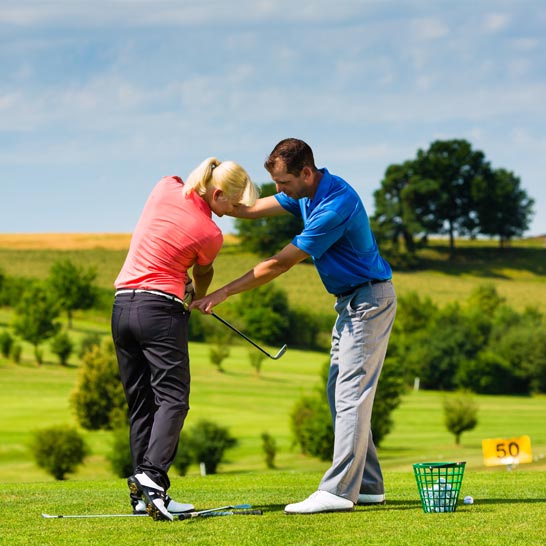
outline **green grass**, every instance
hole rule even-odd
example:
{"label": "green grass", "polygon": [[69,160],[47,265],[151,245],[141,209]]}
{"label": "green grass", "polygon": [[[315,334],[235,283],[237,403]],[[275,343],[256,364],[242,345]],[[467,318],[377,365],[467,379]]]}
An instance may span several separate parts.
{"label": "green grass", "polygon": [[[544,512],[546,500],[546,397],[477,396],[479,424],[475,430],[463,434],[460,447],[443,426],[442,392],[408,392],[394,415],[395,427],[379,449],[389,501],[385,507],[358,507],[354,514],[327,514],[315,516],[285,516],[282,511],[286,503],[298,501],[314,491],[329,463],[304,457],[293,449],[288,417],[294,401],[319,383],[318,373],[329,354],[291,350],[277,362],[265,361],[259,377],[250,366],[247,345],[233,346],[222,375],[209,363],[207,345],[191,344],[192,368],[191,410],[186,423],[188,428],[202,416],[226,425],[239,441],[215,476],[201,477],[194,466],[184,479],[171,472],[173,497],[201,508],[247,502],[264,509],[264,516],[197,519],[189,522],[157,523],[148,518],[60,520],[42,520],[40,513],[91,513],[128,511],[125,481],[114,477],[105,458],[110,449],[111,433],[82,431],[93,452],[82,467],[65,482],[57,482],[36,466],[27,447],[33,430],[56,424],[76,424],[67,399],[76,383],[78,359],[72,356],[69,367],[60,368],[46,348],[44,366],[36,367],[31,347],[25,343],[22,366],[0,359],[0,480],[4,500],[0,525],[0,543],[15,545],[132,545],[149,540],[159,544],[269,545],[370,544],[543,544],[546,527]],[[465,300],[479,283],[490,281],[517,311],[531,304],[546,311],[545,249],[539,241],[519,243],[504,252],[483,241],[458,242],[457,260],[447,263],[446,241],[435,241],[422,255],[426,269],[415,272],[395,271],[395,283],[399,294],[415,291],[439,304]],[[81,265],[97,267],[99,286],[110,289],[125,256],[125,250],[17,250],[4,248],[0,250],[0,268],[5,274],[45,278],[55,260],[68,258]],[[411,464],[426,461],[467,460],[462,495],[472,494],[477,502],[472,506],[460,506],[454,514],[424,514],[421,508]],[[333,315],[333,299],[324,290],[314,268],[306,263],[288,272],[279,283],[287,291],[291,305]],[[483,467],[481,439],[515,437],[525,434],[530,434],[535,461],[509,472],[502,467]],[[241,274],[256,263],[256,257],[228,244],[218,258],[213,288]],[[77,313],[73,335],[76,341],[90,331],[108,335],[109,316],[90,312]],[[259,435],[267,430],[277,441],[276,471],[266,470]],[[0,326],[9,326],[13,312],[0,308]]]}
{"label": "green grass", "polygon": [[[520,311],[530,305],[546,311],[546,249],[543,242],[538,240],[515,241],[510,248],[500,249],[492,241],[458,241],[455,261],[448,261],[448,249],[446,240],[433,240],[428,247],[420,252],[422,263],[419,271],[406,271],[395,268],[393,277],[398,294],[403,295],[411,291],[430,297],[437,305],[444,305],[449,302],[466,300],[476,286],[483,283],[492,283],[511,306]],[[127,251],[98,248],[68,250],[0,248],[0,270],[7,275],[46,278],[52,265],[59,260],[68,259],[84,267],[95,267],[97,271],[97,284],[103,288],[111,289],[125,257]],[[333,306],[334,300],[325,290],[313,265],[305,262],[293,268],[275,282],[286,291],[291,305],[312,310],[317,313],[334,316]],[[236,244],[226,244],[215,262],[215,275],[211,288],[216,288],[239,276],[256,264],[259,258],[253,254],[242,252]]]}
{"label": "green grass", "polygon": [[3,543],[12,546],[35,544],[46,546],[112,545],[121,546],[145,543],[182,545],[193,544],[221,546],[366,544],[373,545],[427,545],[448,544],[481,545],[543,545],[546,526],[544,515],[546,499],[546,474],[521,470],[508,472],[502,468],[493,472],[465,471],[461,491],[462,496],[470,494],[476,499],[474,505],[463,505],[460,501],[455,513],[423,513],[411,467],[402,472],[386,472],[385,479],[388,495],[387,505],[378,507],[357,507],[353,513],[285,516],[283,509],[287,503],[301,500],[316,489],[321,474],[317,472],[289,472],[275,471],[173,479],[171,491],[181,501],[194,503],[197,509],[201,509],[238,503],[248,503],[263,510],[263,515],[202,518],[187,521],[155,522],[148,517],[97,519],[42,519],[40,513],[64,514],[128,513],[127,489],[123,480],[77,481],[2,485],[3,503],[0,531]]}
{"label": "green grass", "polygon": [[[266,470],[261,445],[261,433],[266,431],[276,439],[278,450],[276,465],[280,471],[312,470],[325,471],[329,463],[302,456],[292,445],[289,418],[294,402],[300,395],[311,392],[320,383],[319,371],[328,354],[289,350],[279,361],[265,363],[259,377],[251,367],[246,346],[235,346],[225,364],[226,373],[219,373],[208,360],[208,346],[201,344],[191,344],[192,378],[191,409],[185,425],[189,428],[201,418],[211,419],[228,428],[240,444],[228,453],[228,460],[220,468],[221,472],[245,472]],[[407,469],[412,463],[427,460],[466,460],[470,468],[483,470],[481,440],[489,438],[512,438],[526,434],[530,436],[536,461],[526,465],[525,469],[546,470],[546,430],[544,426],[546,411],[546,397],[477,396],[479,424],[475,430],[463,434],[461,446],[454,445],[454,438],[443,425],[443,393],[409,391],[394,414],[395,428],[381,446],[380,455],[385,469],[396,471]],[[0,435],[2,439],[0,450],[1,482],[54,481],[51,477],[36,466],[27,447],[34,430],[57,424],[77,424],[69,405],[69,396],[76,384],[78,369],[49,364],[39,367],[30,365],[18,366],[0,360]],[[106,479],[113,476],[106,458],[111,446],[111,434],[107,431],[82,431],[93,453],[71,479],[81,480]],[[199,469],[195,466],[190,468],[190,476],[199,475]]]}

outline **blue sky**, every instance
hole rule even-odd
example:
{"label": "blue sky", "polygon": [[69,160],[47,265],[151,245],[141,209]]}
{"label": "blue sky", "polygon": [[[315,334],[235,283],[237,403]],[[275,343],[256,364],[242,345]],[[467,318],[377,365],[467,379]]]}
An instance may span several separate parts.
{"label": "blue sky", "polygon": [[[373,191],[378,188],[388,165],[409,159],[436,139],[465,138],[497,168],[508,168],[521,178],[522,186],[537,203],[529,235],[546,233],[546,3],[542,0],[335,0],[186,0],[52,1],[0,0],[0,233],[67,232],[131,232],[151,188],[162,175],[177,174],[184,178],[202,159],[211,156],[239,161],[258,184],[269,181],[262,162],[278,140],[290,136],[304,139],[314,148],[317,164],[346,179],[359,191],[369,212],[373,213]],[[218,222],[226,232],[232,231],[232,220],[223,219]]]}

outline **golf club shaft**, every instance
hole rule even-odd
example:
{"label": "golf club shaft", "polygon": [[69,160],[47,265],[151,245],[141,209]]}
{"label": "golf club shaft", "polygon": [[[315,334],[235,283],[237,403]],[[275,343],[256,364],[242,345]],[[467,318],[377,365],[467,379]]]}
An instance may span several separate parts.
{"label": "golf club shaft", "polygon": [[281,349],[277,354],[278,355],[273,356],[266,351],[247,336],[232,325],[228,322],[216,314],[217,313],[211,312],[212,316],[221,322],[243,338],[267,356],[272,359],[277,359],[281,357],[284,353],[286,349],[286,344]]}

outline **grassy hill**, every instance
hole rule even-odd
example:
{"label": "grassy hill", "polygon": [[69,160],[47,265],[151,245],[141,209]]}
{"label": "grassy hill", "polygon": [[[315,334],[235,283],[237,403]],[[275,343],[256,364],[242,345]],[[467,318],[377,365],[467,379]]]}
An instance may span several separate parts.
{"label": "grassy hill", "polygon": [[[514,242],[510,248],[500,249],[493,241],[458,241],[455,261],[448,261],[449,251],[447,241],[441,239],[433,240],[428,247],[420,252],[421,265],[418,270],[407,271],[395,269],[393,278],[398,294],[403,295],[411,291],[431,298],[434,303],[442,305],[452,301],[464,301],[476,286],[483,283],[492,283],[513,308],[519,311],[530,305],[546,311],[546,250],[544,237]],[[55,261],[69,259],[83,267],[96,267],[98,286],[113,290],[113,283],[123,263],[131,235],[111,234],[62,234],[0,235],[0,270],[9,275],[45,278]],[[287,293],[292,306],[312,309],[316,312],[333,314],[333,297],[326,292],[312,264],[305,263],[297,266],[275,281]],[[249,253],[242,252],[233,236],[227,236],[224,247],[215,263],[215,275],[212,285],[214,289],[239,276],[256,264],[259,258]]]}
{"label": "grassy hill", "polygon": [[[302,393],[310,392],[319,383],[318,372],[329,354],[289,350],[281,360],[265,363],[262,374],[257,377],[250,364],[247,344],[235,345],[225,364],[226,374],[218,373],[210,363],[207,345],[192,344],[192,406],[188,424],[200,417],[214,418],[230,427],[241,442],[231,456],[232,470],[252,470],[264,468],[259,435],[266,430],[275,437],[279,445],[278,465],[282,468],[325,469],[325,463],[303,458],[292,450],[288,416],[294,400]],[[465,300],[478,284],[490,281],[516,310],[533,304],[546,313],[546,251],[541,240],[521,241],[504,250],[483,241],[459,241],[456,260],[449,263],[447,242],[437,240],[421,253],[422,265],[418,271],[395,271],[397,292],[402,295],[413,290],[441,305],[450,301]],[[382,456],[388,469],[401,470],[421,456],[436,458],[464,457],[477,466],[481,465],[481,438],[531,435],[537,451],[535,466],[543,467],[546,441],[543,423],[546,402],[545,398],[479,397],[481,412],[480,427],[463,437],[463,447],[456,449],[442,422],[442,394],[421,392],[408,394],[395,416],[395,430],[382,445]],[[48,478],[33,465],[25,447],[32,429],[50,424],[75,421],[68,405],[68,397],[76,382],[78,357],[72,356],[69,368],[59,368],[46,346],[44,366],[36,369],[31,347],[25,343],[22,366],[0,359],[0,388],[2,392],[0,422],[3,444],[0,450],[0,468],[9,469],[1,475],[31,480]],[[99,286],[109,289],[126,255],[130,236],[115,234],[0,235],[0,270],[9,275],[45,278],[55,260],[68,258],[87,267],[96,266]],[[301,264],[276,281],[288,294],[291,305],[333,314],[333,297],[326,293],[312,265]],[[215,287],[233,278],[255,264],[258,257],[241,251],[234,239],[229,236],[216,264]],[[104,462],[110,439],[107,432],[87,433],[95,453],[77,476],[109,476]],[[77,340],[91,331],[109,335],[109,313],[84,312],[76,314],[72,336]],[[0,327],[9,325],[12,314],[10,310],[0,308]]]}

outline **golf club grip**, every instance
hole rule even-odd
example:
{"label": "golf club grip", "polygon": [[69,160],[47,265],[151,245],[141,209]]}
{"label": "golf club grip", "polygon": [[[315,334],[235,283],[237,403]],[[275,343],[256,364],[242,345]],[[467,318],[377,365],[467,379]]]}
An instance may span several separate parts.
{"label": "golf club grip", "polygon": [[191,512],[187,513],[183,513],[178,516],[179,521],[180,520],[184,520],[194,518],[199,516],[201,515],[197,512]]}
{"label": "golf club grip", "polygon": [[250,510],[243,510],[235,511],[234,510],[233,515],[262,515],[263,511],[260,509],[252,509]]}

